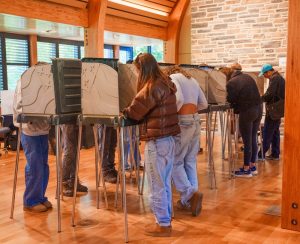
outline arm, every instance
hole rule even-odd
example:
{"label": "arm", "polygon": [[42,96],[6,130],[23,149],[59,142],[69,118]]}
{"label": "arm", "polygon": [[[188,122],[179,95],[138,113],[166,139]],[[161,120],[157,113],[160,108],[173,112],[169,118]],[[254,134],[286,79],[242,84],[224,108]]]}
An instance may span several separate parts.
{"label": "arm", "polygon": [[233,82],[228,82],[227,86],[226,84],[227,96],[227,102],[231,104],[231,105],[236,104],[237,100],[237,92],[234,86]]}
{"label": "arm", "polygon": [[199,85],[199,89],[198,104],[198,111],[205,109],[208,107],[208,103],[206,98],[201,88],[200,87]]}
{"label": "arm", "polygon": [[263,96],[261,97],[264,103],[265,102],[271,102],[276,95],[276,91],[278,86],[279,81],[276,76],[275,78],[274,76],[274,79],[271,79],[270,82],[269,86],[267,90]]}
{"label": "arm", "polygon": [[179,111],[181,107],[182,107],[184,103],[184,99],[181,88],[179,84],[176,79],[173,78],[172,81],[176,86],[177,90],[175,94],[176,98],[177,111]]}
{"label": "arm", "polygon": [[149,93],[151,92],[147,86],[144,86],[144,87],[136,96],[133,100],[130,106],[124,109],[123,112],[124,116],[138,121],[142,120],[149,111],[156,105],[156,101],[155,98]]}

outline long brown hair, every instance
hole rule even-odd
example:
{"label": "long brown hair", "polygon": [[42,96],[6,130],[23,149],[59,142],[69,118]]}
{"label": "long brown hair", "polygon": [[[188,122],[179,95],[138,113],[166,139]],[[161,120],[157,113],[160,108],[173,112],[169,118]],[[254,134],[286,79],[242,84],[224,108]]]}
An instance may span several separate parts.
{"label": "long brown hair", "polygon": [[137,91],[139,91],[146,85],[152,86],[157,80],[165,80],[167,79],[166,75],[162,72],[156,60],[152,54],[146,53],[140,53],[136,58],[133,63],[135,65],[139,72]]}
{"label": "long brown hair", "polygon": [[186,78],[190,79],[192,76],[187,72],[183,69],[177,65],[176,65],[166,68],[165,72],[169,77],[172,74],[180,73],[186,77]]}

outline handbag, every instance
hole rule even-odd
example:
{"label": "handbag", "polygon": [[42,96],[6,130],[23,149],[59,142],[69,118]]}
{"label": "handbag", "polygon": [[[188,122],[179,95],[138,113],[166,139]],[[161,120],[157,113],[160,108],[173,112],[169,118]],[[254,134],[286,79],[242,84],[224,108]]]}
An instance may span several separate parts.
{"label": "handbag", "polygon": [[[280,98],[278,94],[273,98],[273,103],[269,104],[266,105],[266,109],[272,120],[278,120],[283,117],[284,117],[284,109],[285,99]],[[275,97],[277,97],[279,98],[279,100],[275,102],[274,101]],[[277,93],[280,93],[279,92],[279,84],[278,82],[278,86]]]}

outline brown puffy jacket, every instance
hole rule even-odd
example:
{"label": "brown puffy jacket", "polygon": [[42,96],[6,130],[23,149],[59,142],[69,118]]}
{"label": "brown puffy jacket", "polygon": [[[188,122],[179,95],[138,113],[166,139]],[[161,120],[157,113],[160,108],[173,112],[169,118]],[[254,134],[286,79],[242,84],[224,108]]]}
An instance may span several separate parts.
{"label": "brown puffy jacket", "polygon": [[125,108],[123,112],[126,117],[142,122],[140,126],[140,139],[146,141],[164,137],[174,135],[180,134],[180,128],[178,124],[178,119],[175,93],[176,89],[175,85],[172,81],[168,79],[169,80],[157,80],[150,88],[147,84],[139,91],[129,107]]}

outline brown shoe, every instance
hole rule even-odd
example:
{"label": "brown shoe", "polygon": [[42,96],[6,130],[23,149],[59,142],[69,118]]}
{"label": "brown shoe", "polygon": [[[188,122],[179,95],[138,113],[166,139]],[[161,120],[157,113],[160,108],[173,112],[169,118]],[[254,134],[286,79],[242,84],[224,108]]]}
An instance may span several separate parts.
{"label": "brown shoe", "polygon": [[39,213],[40,212],[44,212],[48,210],[46,206],[42,204],[37,204],[39,205],[31,206],[33,207],[25,206],[23,208],[24,211]]}
{"label": "brown shoe", "polygon": [[180,210],[184,210],[191,211],[191,207],[186,205],[183,205],[181,201],[182,200],[178,200],[176,204],[177,209]]}
{"label": "brown shoe", "polygon": [[199,192],[195,192],[190,200],[192,213],[193,216],[198,216],[201,212],[202,208],[202,204],[203,194]]}
{"label": "brown shoe", "polygon": [[47,200],[48,201],[43,202],[42,204],[48,209],[52,209],[52,203],[51,202]]}
{"label": "brown shoe", "polygon": [[147,236],[158,237],[170,237],[171,235],[172,230],[172,226],[161,226],[157,224],[155,226],[147,227],[145,231],[145,233]]}

